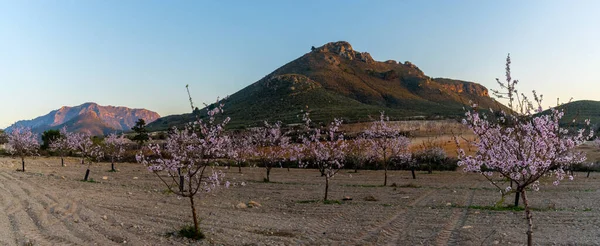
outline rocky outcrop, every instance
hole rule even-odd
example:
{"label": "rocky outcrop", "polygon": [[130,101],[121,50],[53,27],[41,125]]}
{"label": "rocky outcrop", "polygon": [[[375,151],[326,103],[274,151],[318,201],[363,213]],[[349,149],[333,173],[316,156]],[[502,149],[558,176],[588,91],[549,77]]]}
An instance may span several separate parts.
{"label": "rocky outcrop", "polygon": [[416,71],[416,74],[412,74],[412,72],[409,72],[409,74],[421,76],[425,76],[425,75],[417,66],[412,63],[408,61],[405,61],[403,65],[405,65],[404,66]]}
{"label": "rocky outcrop", "polygon": [[441,84],[442,87],[447,90],[457,93],[465,93],[475,95],[482,97],[487,97],[489,96],[487,88],[481,85],[475,83],[460,81],[462,82],[457,82],[450,84]]}
{"label": "rocky outcrop", "polygon": [[318,52],[325,53],[329,52],[350,60],[358,60],[367,63],[373,63],[374,60],[369,53],[365,52],[357,52],[353,50],[352,46],[348,42],[344,41],[334,42],[328,43],[318,48],[312,49],[312,52]]}

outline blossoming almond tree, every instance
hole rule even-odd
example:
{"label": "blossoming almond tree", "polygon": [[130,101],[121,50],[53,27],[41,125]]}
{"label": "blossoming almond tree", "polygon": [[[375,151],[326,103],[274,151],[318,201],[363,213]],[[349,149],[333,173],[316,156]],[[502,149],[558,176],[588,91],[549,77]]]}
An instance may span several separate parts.
{"label": "blossoming almond tree", "polygon": [[109,156],[111,160],[111,170],[112,172],[116,172],[115,165],[115,161],[119,161],[122,157],[125,151],[125,147],[126,141],[124,134],[118,135],[114,133],[112,133],[108,135],[108,136],[104,141],[104,145],[103,147],[105,155]]}
{"label": "blossoming almond tree", "polygon": [[[149,171],[154,172],[170,191],[179,196],[189,198],[194,226],[194,238],[199,239],[204,237],[199,227],[194,200],[195,196],[198,192],[210,192],[219,186],[224,174],[220,171],[213,169],[216,159],[226,156],[228,138],[223,135],[224,127],[229,121],[228,117],[221,122],[215,121],[215,116],[223,111],[223,105],[217,102],[217,107],[208,111],[208,117],[206,121],[200,119],[180,130],[175,128],[170,132],[164,145],[151,144],[147,146],[149,152],[142,152],[136,156],[137,161],[147,166]],[[187,186],[184,190],[181,187],[184,181]],[[225,182],[225,186],[229,187],[229,182]]]}
{"label": "blossoming almond tree", "polygon": [[401,135],[399,130],[395,129],[389,125],[389,119],[382,111],[379,121],[375,121],[372,123],[370,128],[365,131],[365,135],[368,140],[373,155],[381,161],[381,164],[384,169],[384,181],[383,185],[387,186],[387,172],[391,162],[391,157],[400,160],[398,161],[410,159],[410,153],[408,148],[410,143],[408,138]]}
{"label": "blossoming almond tree", "polygon": [[[325,188],[324,201],[327,201],[328,197],[329,182],[337,173],[340,170],[344,167],[344,163],[346,152],[348,148],[347,142],[344,139],[344,134],[339,130],[343,120],[335,119],[330,123],[328,128],[323,134],[318,126],[311,127],[310,125],[311,121],[307,112],[304,116],[304,118],[308,132],[308,135],[302,136],[303,146],[296,146],[296,152],[294,159],[299,159],[299,167],[306,167],[310,164],[315,166],[325,178],[326,183]],[[301,161],[305,158],[310,161]]]}
{"label": "blossoming almond tree", "polygon": [[[514,189],[510,186],[502,187],[491,179],[497,175],[516,184],[515,192],[520,195],[525,207],[526,218],[528,222],[527,239],[528,245],[532,245],[533,227],[532,214],[527,193],[527,189],[539,190],[539,179],[543,176],[555,176],[554,186],[567,176],[565,170],[574,163],[582,162],[586,157],[582,154],[572,150],[594,133],[585,134],[585,130],[581,129],[574,132],[561,128],[559,122],[564,114],[562,110],[551,108],[548,113],[543,112],[541,105],[542,98],[533,93],[534,101],[530,101],[524,94],[519,94],[515,86],[518,82],[510,77],[510,56],[508,56],[506,66],[506,83],[498,81],[501,87],[506,92],[494,91],[497,96],[508,99],[509,112],[501,112],[495,121],[478,112],[476,105],[467,113],[463,123],[469,127],[479,139],[473,143],[477,148],[475,155],[466,155],[464,151],[459,148],[459,166],[463,166],[465,171],[480,173],[499,189],[503,195]],[[481,170],[485,166],[490,172]],[[573,180],[573,175],[568,177]]]}
{"label": "blossoming almond tree", "polygon": [[70,146],[70,148],[80,153],[82,158],[82,164],[85,165],[87,160],[87,167],[85,175],[83,181],[88,181],[89,176],[90,172],[90,168],[93,162],[97,162],[101,158],[105,155],[104,154],[101,147],[92,141],[92,136],[88,133],[71,133],[73,132],[67,134],[67,140]]}
{"label": "blossoming almond tree", "polygon": [[266,170],[266,175],[265,182],[270,182],[270,174],[271,170],[276,164],[280,164],[288,158],[289,154],[288,154],[290,147],[290,138],[281,130],[281,122],[278,122],[272,125],[265,121],[264,123],[264,127],[256,129],[253,133],[252,142],[254,148],[255,148],[253,152],[255,157],[259,160]]}
{"label": "blossoming almond tree", "polygon": [[246,161],[248,157],[252,156],[254,152],[252,141],[252,137],[250,134],[238,133],[238,134],[229,136],[228,144],[227,149],[227,157],[235,162],[238,166],[238,172],[242,174],[242,163]]}
{"label": "blossoming almond tree", "polygon": [[357,138],[352,141],[350,146],[348,150],[347,156],[354,162],[354,172],[357,173],[359,168],[372,161],[375,157],[370,149],[370,141],[366,138],[364,134],[359,134]]}
{"label": "blossoming almond tree", "polygon": [[37,155],[37,152],[40,146],[40,145],[37,139],[37,135],[32,132],[30,128],[16,127],[8,134],[8,139],[9,151],[12,155],[20,157],[22,162],[22,169],[21,171],[25,172],[25,165],[24,158],[27,156]]}
{"label": "blossoming almond tree", "polygon": [[[414,164],[419,166],[424,165],[430,175],[433,171],[433,165],[442,161],[447,158],[447,154],[439,142],[437,142],[435,138],[429,138],[423,141],[418,148],[413,154],[413,158],[417,164]],[[414,178],[414,169],[415,168],[411,169],[413,173]]]}
{"label": "blossoming almond tree", "polygon": [[64,160],[64,156],[67,151],[71,150],[71,147],[68,141],[67,137],[68,133],[66,127],[62,127],[60,131],[60,137],[56,139],[50,143],[50,149],[53,151],[57,152],[61,158],[61,166],[65,168]]}

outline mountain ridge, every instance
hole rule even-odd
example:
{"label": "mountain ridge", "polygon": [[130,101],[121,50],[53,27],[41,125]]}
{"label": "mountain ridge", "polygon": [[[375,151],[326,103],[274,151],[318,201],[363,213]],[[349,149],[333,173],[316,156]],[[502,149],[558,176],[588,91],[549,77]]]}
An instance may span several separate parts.
{"label": "mountain ridge", "polygon": [[86,131],[94,135],[102,135],[109,132],[120,131],[128,131],[140,117],[148,123],[153,121],[161,117],[158,113],[142,108],[129,108],[121,106],[102,106],[93,102],[87,102],[77,106],[63,106],[58,109],[50,111],[48,114],[40,116],[30,120],[21,120],[16,122],[4,130],[8,131],[17,126],[32,128],[32,131],[39,133],[51,129],[59,129],[66,125],[70,131],[81,132]]}

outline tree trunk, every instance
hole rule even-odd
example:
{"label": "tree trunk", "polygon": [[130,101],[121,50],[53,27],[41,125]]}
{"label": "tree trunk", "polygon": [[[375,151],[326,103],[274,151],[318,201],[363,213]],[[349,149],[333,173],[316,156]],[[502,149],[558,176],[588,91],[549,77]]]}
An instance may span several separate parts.
{"label": "tree trunk", "polygon": [[383,158],[384,174],[384,185],[382,186],[387,186],[387,167],[388,169],[387,162],[387,158],[385,150],[384,150],[383,154]]}
{"label": "tree trunk", "polygon": [[270,173],[271,169],[272,168],[268,167],[266,169],[266,180],[264,181],[269,182],[270,182]]}
{"label": "tree trunk", "polygon": [[64,163],[64,159],[61,155],[61,166],[64,167],[65,167]]}
{"label": "tree trunk", "polygon": [[588,170],[587,174],[587,178],[589,178],[590,174],[591,171]]}
{"label": "tree trunk", "polygon": [[238,169],[239,173],[242,173],[242,168],[241,167],[242,163],[240,162],[238,162]]}
{"label": "tree trunk", "polygon": [[184,190],[184,186],[185,180],[183,176],[180,176],[180,185],[179,189],[180,187],[180,192],[182,192],[183,194]]}
{"label": "tree trunk", "polygon": [[527,241],[528,246],[532,246],[533,223],[531,209],[530,211],[528,200],[526,196],[526,192],[524,188],[521,192],[522,194],[522,198],[524,203],[526,215],[526,219],[528,220]]}
{"label": "tree trunk", "polygon": [[518,189],[517,188],[517,193],[516,191],[515,196],[514,207],[518,207],[519,203],[519,196],[521,191]]}
{"label": "tree trunk", "polygon": [[414,166],[412,169],[411,167],[411,172],[413,180],[414,179],[416,179],[415,171]]}
{"label": "tree trunk", "polygon": [[111,157],[111,170],[112,172],[116,172],[116,170],[114,164],[114,157]]}
{"label": "tree trunk", "polygon": [[326,183],[325,190],[324,201],[327,201],[328,195],[329,180],[329,176],[326,176]]}
{"label": "tree trunk", "polygon": [[384,169],[385,170],[384,173],[384,182],[383,186],[387,186],[387,166],[385,166]]}
{"label": "tree trunk", "polygon": [[179,180],[179,189],[182,194],[184,190],[184,184],[185,180],[182,174],[181,173],[181,168],[178,168],[178,174],[180,179]]}
{"label": "tree trunk", "polygon": [[90,169],[88,168],[86,171],[84,178],[84,181],[88,181],[89,173],[90,173]]}
{"label": "tree trunk", "polygon": [[25,168],[24,157],[21,157],[22,161],[22,172],[25,172]]}
{"label": "tree trunk", "polygon": [[201,237],[201,235],[198,221],[195,207],[194,202],[193,195],[191,195],[189,196],[192,210],[193,221],[194,225],[195,233],[197,237]]}

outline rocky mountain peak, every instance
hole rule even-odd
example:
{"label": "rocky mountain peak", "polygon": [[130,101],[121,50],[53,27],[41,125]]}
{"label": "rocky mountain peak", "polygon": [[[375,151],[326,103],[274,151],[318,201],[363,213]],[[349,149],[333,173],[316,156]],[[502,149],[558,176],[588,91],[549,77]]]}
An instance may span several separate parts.
{"label": "rocky mountain peak", "polygon": [[343,41],[336,42],[331,42],[324,45],[320,47],[312,49],[312,52],[333,53],[349,60],[358,60],[367,63],[373,63],[374,60],[369,53],[365,52],[358,52],[354,50],[349,42]]}

